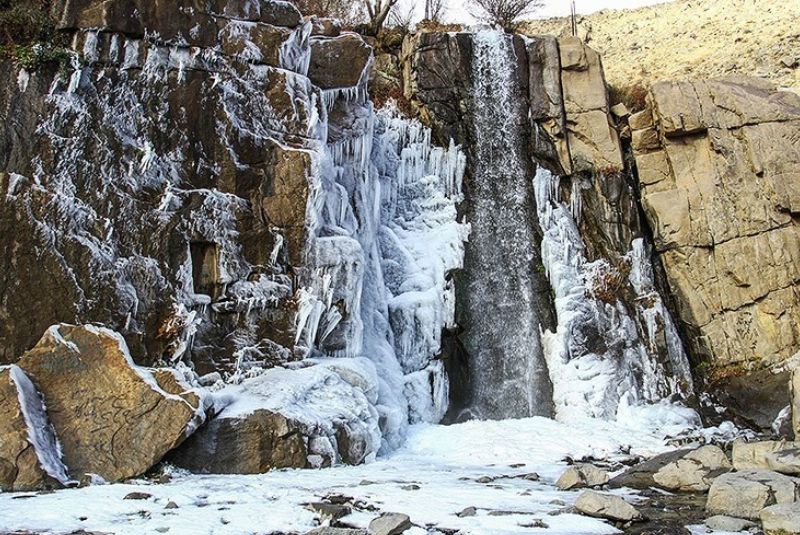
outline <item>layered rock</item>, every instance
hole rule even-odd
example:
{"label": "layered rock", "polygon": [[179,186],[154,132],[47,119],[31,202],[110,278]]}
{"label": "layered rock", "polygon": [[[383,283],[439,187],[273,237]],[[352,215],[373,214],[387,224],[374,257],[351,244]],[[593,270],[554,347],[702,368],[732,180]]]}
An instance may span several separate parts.
{"label": "layered rock", "polygon": [[800,336],[796,319],[800,313],[800,298],[797,291],[800,236],[796,222],[800,169],[798,134],[800,130],[800,97],[757,79],[733,78],[710,81],[660,82],[652,86],[647,110],[630,118],[644,209],[653,231],[657,249],[687,335],[686,341],[697,356],[721,365],[753,361],[771,363],[782,361],[797,352]]}

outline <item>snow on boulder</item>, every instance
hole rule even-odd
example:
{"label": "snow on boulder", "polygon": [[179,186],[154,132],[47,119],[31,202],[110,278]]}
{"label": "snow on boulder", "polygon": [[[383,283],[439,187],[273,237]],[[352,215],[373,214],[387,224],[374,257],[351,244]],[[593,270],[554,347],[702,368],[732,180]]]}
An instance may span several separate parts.
{"label": "snow on boulder", "polygon": [[0,404],[3,408],[4,417],[0,419],[0,491],[22,491],[56,487],[71,482],[61,459],[61,448],[54,431],[47,418],[45,407],[39,394],[30,380],[18,366],[0,367]]}
{"label": "snow on boulder", "polygon": [[262,473],[274,468],[327,466],[338,463],[357,464],[374,459],[381,442],[377,410],[373,404],[377,398],[377,374],[371,361],[362,358],[312,359],[313,365],[297,369],[273,368],[246,379],[241,384],[229,386],[217,393],[217,405],[228,404],[223,410],[170,457],[171,462],[194,471],[209,473]]}
{"label": "snow on boulder", "polygon": [[75,326],[62,324],[51,327],[33,349],[24,355],[18,364],[31,379],[43,396],[50,420],[61,442],[64,463],[73,477],[80,478],[87,474],[94,474],[108,481],[118,481],[140,475],[153,466],[202,424],[211,408],[211,397],[192,389],[174,370],[150,370],[136,366],[133,362],[124,339],[113,331],[92,326]]}

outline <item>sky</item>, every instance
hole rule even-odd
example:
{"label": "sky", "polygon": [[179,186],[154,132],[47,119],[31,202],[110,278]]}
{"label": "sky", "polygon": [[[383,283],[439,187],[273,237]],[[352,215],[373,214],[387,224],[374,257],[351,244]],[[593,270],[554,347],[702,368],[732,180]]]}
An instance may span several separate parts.
{"label": "sky", "polygon": [[[576,8],[579,13],[589,13],[603,9],[626,9],[661,3],[670,0],[576,0]],[[544,6],[531,18],[542,18],[568,15],[570,11],[570,0],[544,0]],[[466,9],[467,0],[448,0],[448,12],[446,18],[447,22],[454,22],[469,23],[474,21]],[[406,5],[412,4],[415,0],[400,0]],[[418,0],[416,4],[424,4],[423,0]]]}

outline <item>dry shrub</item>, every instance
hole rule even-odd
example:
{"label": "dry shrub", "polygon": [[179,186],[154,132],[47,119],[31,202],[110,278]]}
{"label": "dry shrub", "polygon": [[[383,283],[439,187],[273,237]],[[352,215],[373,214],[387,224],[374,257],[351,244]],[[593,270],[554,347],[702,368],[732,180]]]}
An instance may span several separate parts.
{"label": "dry shrub", "polygon": [[648,92],[648,88],[641,82],[637,82],[633,84],[625,86],[609,85],[608,89],[609,93],[609,98],[611,106],[622,103],[626,106],[631,113],[634,113],[646,109],[646,100]]}

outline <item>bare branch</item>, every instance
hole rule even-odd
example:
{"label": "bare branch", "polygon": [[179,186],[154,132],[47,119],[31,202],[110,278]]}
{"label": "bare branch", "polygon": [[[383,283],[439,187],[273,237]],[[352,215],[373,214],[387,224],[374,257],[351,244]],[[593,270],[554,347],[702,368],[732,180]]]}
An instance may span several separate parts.
{"label": "bare branch", "polygon": [[507,30],[513,29],[515,23],[521,16],[530,14],[543,5],[543,0],[468,0],[468,4],[473,15],[480,20],[493,24],[498,25]]}

